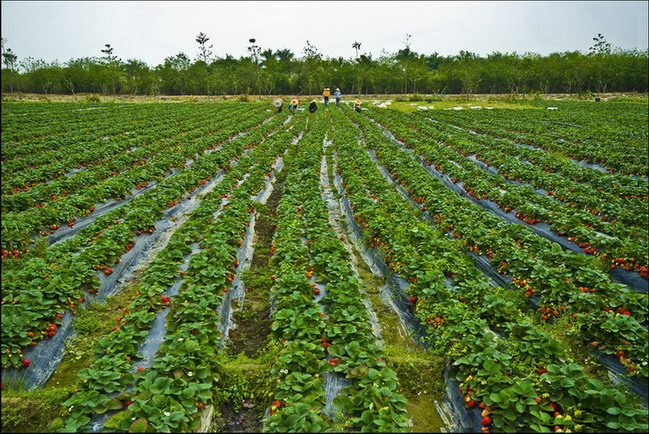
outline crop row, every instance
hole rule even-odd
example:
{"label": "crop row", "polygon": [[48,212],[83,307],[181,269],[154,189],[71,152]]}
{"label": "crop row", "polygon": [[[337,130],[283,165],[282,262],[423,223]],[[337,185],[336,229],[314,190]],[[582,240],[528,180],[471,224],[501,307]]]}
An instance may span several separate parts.
{"label": "crop row", "polygon": [[378,128],[368,120],[352,114],[365,135],[366,142],[394,178],[415,198],[419,198],[420,207],[434,217],[437,224],[455,237],[463,241],[466,249],[488,257],[501,274],[511,275],[515,286],[533,300],[540,299],[543,311],[536,314],[545,321],[551,321],[563,316],[577,316],[576,327],[580,328],[583,338],[606,354],[617,354],[622,350],[629,358],[628,369],[647,378],[646,358],[647,346],[645,325],[647,318],[647,296],[639,294],[622,285],[613,283],[595,258],[564,251],[557,245],[535,234],[528,228],[521,225],[509,224],[451,191],[425,169],[416,159],[382,134]]}
{"label": "crop row", "polygon": [[[290,159],[284,195],[280,201],[278,226],[273,245],[274,251],[275,283],[271,290],[273,305],[273,335],[282,345],[272,371],[275,387],[273,392],[274,400],[266,426],[268,432],[318,432],[332,429],[332,424],[339,424],[357,432],[402,432],[407,426],[406,399],[396,392],[398,385],[395,372],[387,367],[372,330],[367,309],[363,303],[359,281],[354,277],[349,255],[329,224],[326,205],[320,194],[319,179],[320,160],[325,129],[323,124],[311,124],[309,133],[304,136],[299,152]],[[341,381],[347,384],[332,401],[326,399],[327,382]],[[326,410],[330,404],[334,410]]]}
{"label": "crop row", "polygon": [[48,324],[56,324],[61,310],[66,309],[74,310],[82,299],[86,299],[85,292],[97,294],[100,284],[100,275],[112,273],[112,266],[118,262],[121,255],[131,249],[139,236],[146,232],[152,233],[155,229],[155,222],[162,217],[165,210],[176,205],[197,188],[215,177],[219,170],[227,170],[233,159],[237,158],[247,149],[253,148],[267,135],[282,124],[284,118],[280,117],[257,128],[254,132],[231,141],[218,152],[203,155],[195,161],[191,168],[161,182],[153,189],[99,218],[73,238],[50,248],[44,258],[36,257],[22,262],[19,268],[3,270],[2,366],[20,366],[21,347],[37,344],[40,339],[47,336]]}
{"label": "crop row", "polygon": [[163,116],[170,111],[158,105],[148,105],[149,110],[144,110],[136,105],[118,106],[111,104],[89,110],[69,110],[75,106],[64,104],[57,104],[48,106],[7,104],[3,106],[2,129],[2,146],[3,162],[10,161],[15,158],[22,158],[41,151],[47,151],[65,145],[72,145],[77,140],[87,140],[97,138],[97,129],[112,131],[116,133],[128,131],[129,124],[133,124],[156,122],[156,118]]}
{"label": "crop row", "polygon": [[[293,130],[288,129],[266,140],[231,169],[214,190],[203,197],[200,205],[170,239],[165,249],[161,251],[147,269],[134,299],[119,317],[114,331],[100,341],[92,365],[78,374],[83,381],[81,389],[64,405],[70,406],[64,429],[76,431],[89,424],[92,413],[103,413],[109,409],[122,410],[106,421],[103,427],[108,430],[136,430],[141,426],[149,426],[157,431],[197,429],[197,416],[211,402],[213,389],[221,382],[219,365],[215,360],[221,337],[219,311],[224,295],[229,289],[238,265],[236,255],[253,209],[252,196],[267,183],[272,164],[298,130],[296,123]],[[138,358],[138,349],[147,335],[154,317],[165,306],[169,306],[164,341],[157,352],[150,369],[146,369]],[[180,279],[178,296],[161,295]],[[124,391],[134,381],[132,391]],[[187,263],[186,271],[181,269],[183,263]]]}
{"label": "crop row", "polygon": [[[504,134],[501,126],[505,121],[493,126],[488,126],[478,122],[469,122],[460,118],[448,118],[445,114],[435,113],[431,115],[416,116],[430,119],[459,131],[467,132],[477,137],[472,138],[487,141],[495,146],[502,145],[507,146],[509,154],[517,156],[521,161],[529,161],[550,173],[555,172],[575,182],[591,185],[595,188],[623,196],[627,194],[631,195],[635,192],[642,192],[647,180],[636,176],[624,175],[606,171],[594,164],[582,162],[568,158],[559,150],[552,151],[535,146],[532,138],[522,137],[515,134]],[[511,149],[510,145],[517,146]]]}
{"label": "crop row", "polygon": [[[9,195],[2,195],[2,206],[5,211],[21,211],[38,204],[40,208],[51,200],[59,200],[76,192],[83,188],[93,187],[100,182],[112,176],[117,176],[134,167],[141,165],[163,153],[167,153],[179,143],[184,145],[211,133],[218,132],[223,126],[233,121],[227,116],[206,127],[199,127],[203,122],[187,125],[179,124],[171,125],[167,122],[160,126],[148,131],[145,137],[138,133],[129,138],[119,138],[113,143],[106,142],[97,144],[85,143],[88,156],[84,156],[85,162],[74,161],[66,167],[84,168],[83,170],[53,179],[47,176],[48,182],[30,186],[25,190]],[[48,160],[52,161],[55,155],[48,155]],[[62,167],[58,173],[68,169]],[[73,151],[71,158],[76,154]],[[236,112],[230,114],[236,116]]]}
{"label": "crop row", "polygon": [[[118,110],[105,120],[87,123],[53,137],[43,137],[36,142],[23,140],[16,143],[4,145],[12,152],[20,152],[20,156],[8,158],[5,154],[3,164],[3,193],[23,190],[67,173],[84,163],[91,164],[97,160],[92,158],[97,155],[97,148],[104,150],[104,154],[114,149],[116,144],[139,136],[142,132],[158,134],[170,129],[173,125],[172,120],[181,118],[180,124],[194,121],[194,117],[213,112],[205,108],[188,113],[177,110],[158,111],[154,110],[140,110],[133,113],[127,109]],[[12,124],[10,131],[18,127]],[[67,124],[66,120],[62,118],[61,123]]]}
{"label": "crop row", "polygon": [[204,135],[207,131],[215,131],[208,127],[193,134],[193,141],[187,144],[169,143],[171,149],[162,153],[158,157],[148,161],[143,157],[132,170],[112,176],[80,193],[46,203],[16,214],[10,213],[3,215],[3,249],[7,251],[25,249],[35,232],[54,228],[63,224],[74,225],[77,218],[92,213],[98,204],[110,198],[121,200],[134,188],[153,181],[158,181],[170,175],[173,168],[182,168],[186,166],[187,161],[201,155],[218,144],[241,133],[241,128],[252,128],[268,115],[262,111],[249,120],[243,113],[231,121],[241,121],[242,125],[221,126],[216,134]]}
{"label": "crop row", "polygon": [[[504,160],[503,153],[450,134],[439,134],[437,129],[429,126],[417,127],[420,131],[400,125],[401,117],[384,115],[382,111],[374,110],[371,115],[394,134],[401,142],[421,156],[424,162],[456,183],[462,183],[461,187],[477,200],[486,199],[496,203],[503,211],[515,213],[517,218],[529,224],[546,223],[562,235],[577,243],[588,252],[597,255],[612,268],[618,265],[641,272],[645,277],[649,277],[647,253],[647,217],[646,202],[627,200],[620,200],[600,192],[592,191],[588,194],[584,189],[570,193],[568,197],[563,196],[562,191],[567,191],[566,180],[558,176],[551,186],[544,185],[522,186],[507,182],[503,174],[495,175],[481,168],[473,161],[464,157],[471,156],[499,169],[501,165],[492,163],[494,158]],[[533,187],[552,189],[549,196],[539,195]],[[532,172],[533,166],[518,162],[519,166],[524,166],[528,172]],[[511,160],[502,164],[512,164]]]}
{"label": "crop row", "polygon": [[[583,116],[578,122],[583,125],[566,124],[567,114],[563,113],[555,120],[544,120],[548,115],[544,112],[533,110],[505,110],[500,113],[472,113],[468,115],[453,113],[453,122],[461,120],[461,125],[471,125],[472,129],[498,137],[505,137],[553,152],[557,152],[579,160],[584,160],[594,164],[602,164],[611,172],[617,172],[647,176],[646,139],[634,138],[635,134],[617,138],[611,129],[629,129],[629,119],[617,123],[602,121],[602,116],[594,120],[591,114],[589,124],[584,124],[589,115]],[[637,122],[637,133],[641,134],[643,129],[646,137],[646,116],[643,123]],[[450,114],[440,114],[443,118],[450,120]],[[629,151],[638,158],[628,159]],[[598,127],[598,123],[607,127],[604,131]]]}
{"label": "crop row", "polygon": [[[624,394],[588,376],[582,367],[574,363],[568,349],[547,332],[536,320],[525,317],[524,299],[512,292],[492,287],[461,250],[461,243],[445,236],[443,232],[423,222],[418,212],[388,184],[358,140],[360,136],[351,126],[341,121],[334,135],[339,186],[352,207],[356,223],[364,230],[366,242],[378,249],[391,269],[410,281],[408,292],[416,313],[431,334],[430,341],[448,355],[456,368],[467,407],[482,407],[483,432],[492,429],[508,431],[526,429],[540,432],[561,429],[639,430],[642,426],[642,411],[630,403]],[[606,411],[612,407],[623,408],[624,415],[612,416]],[[365,142],[369,145],[376,138],[365,135]]]}

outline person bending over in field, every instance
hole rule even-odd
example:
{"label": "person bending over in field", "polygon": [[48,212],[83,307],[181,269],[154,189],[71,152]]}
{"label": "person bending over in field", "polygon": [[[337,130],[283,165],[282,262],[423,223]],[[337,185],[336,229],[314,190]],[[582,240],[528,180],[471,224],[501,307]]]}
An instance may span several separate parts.
{"label": "person bending over in field", "polygon": [[359,99],[357,99],[354,104],[354,109],[355,111],[360,113],[361,111],[361,100]]}
{"label": "person bending over in field", "polygon": [[288,105],[288,110],[293,114],[295,114],[299,105],[300,102],[299,101],[297,98],[293,98]]}
{"label": "person bending over in field", "polygon": [[315,98],[314,101],[313,99],[309,105],[309,113],[312,115],[316,112],[317,108],[317,104]]}

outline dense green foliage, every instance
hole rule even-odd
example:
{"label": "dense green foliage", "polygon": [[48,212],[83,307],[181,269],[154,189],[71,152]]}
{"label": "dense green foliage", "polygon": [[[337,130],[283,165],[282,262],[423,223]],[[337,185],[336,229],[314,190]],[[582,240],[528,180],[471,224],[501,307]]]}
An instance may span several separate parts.
{"label": "dense green foliage", "polygon": [[309,44],[301,58],[288,50],[258,50],[251,56],[237,59],[230,55],[193,61],[184,52],[166,58],[163,63],[152,67],[137,58],[123,61],[115,56],[78,58],[64,63],[47,63],[33,58],[5,60],[5,67],[2,72],[2,90],[6,92],[21,92],[69,94],[80,93],[167,95],[273,94],[319,94],[324,86],[339,87],[343,94],[426,93],[531,93],[632,92],[646,92],[648,88],[648,51],[628,50],[605,51],[586,54],[576,51],[543,55],[494,52],[484,57],[465,51],[453,56],[425,55],[404,48],[393,54],[384,53],[378,58],[362,54],[356,59],[326,58]]}

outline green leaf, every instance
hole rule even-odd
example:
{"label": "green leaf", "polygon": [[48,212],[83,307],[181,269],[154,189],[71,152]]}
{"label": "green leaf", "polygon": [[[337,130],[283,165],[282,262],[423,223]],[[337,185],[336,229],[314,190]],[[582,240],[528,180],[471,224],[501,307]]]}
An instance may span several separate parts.
{"label": "green leaf", "polygon": [[145,418],[141,417],[132,423],[129,429],[129,432],[134,433],[145,433],[148,427],[148,422]]}
{"label": "green leaf", "polygon": [[198,393],[198,397],[203,400],[206,401],[210,399],[211,399],[212,394],[210,390],[203,390]]}
{"label": "green leaf", "polygon": [[123,405],[119,400],[115,399],[110,399],[106,404],[108,410],[118,410],[122,408],[124,406]]}
{"label": "green leaf", "polygon": [[122,427],[124,421],[130,420],[132,412],[128,411],[123,411],[116,414],[112,416],[104,423],[104,427],[106,428],[118,430]]}

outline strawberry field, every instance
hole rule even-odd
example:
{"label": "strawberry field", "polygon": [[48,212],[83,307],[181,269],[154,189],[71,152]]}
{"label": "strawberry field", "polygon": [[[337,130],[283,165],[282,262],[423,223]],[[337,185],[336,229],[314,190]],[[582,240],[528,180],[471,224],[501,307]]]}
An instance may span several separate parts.
{"label": "strawberry field", "polygon": [[560,101],[549,111],[545,102],[531,102],[526,108],[400,111],[371,105],[358,113],[346,105],[321,107],[316,114],[278,112],[261,103],[2,103],[2,428],[17,432],[639,432],[647,431],[648,365],[649,193],[648,120],[646,104]]}

